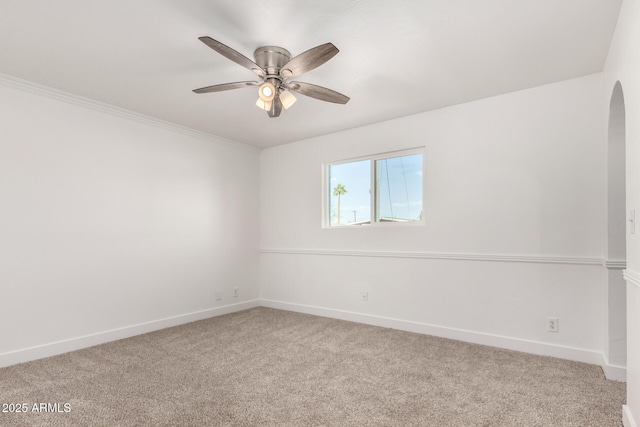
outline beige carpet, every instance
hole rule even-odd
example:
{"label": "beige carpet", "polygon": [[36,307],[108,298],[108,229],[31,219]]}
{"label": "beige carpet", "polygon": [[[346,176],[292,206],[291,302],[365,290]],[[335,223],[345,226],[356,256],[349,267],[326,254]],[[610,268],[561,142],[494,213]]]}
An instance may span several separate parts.
{"label": "beige carpet", "polygon": [[[0,403],[27,403],[27,413],[0,413],[0,426],[409,426],[621,426],[621,408],[625,400],[625,383],[607,381],[597,366],[537,356],[359,324],[265,308],[259,308],[184,325],[43,360],[0,369]],[[33,404],[49,403],[54,413],[34,412]]]}

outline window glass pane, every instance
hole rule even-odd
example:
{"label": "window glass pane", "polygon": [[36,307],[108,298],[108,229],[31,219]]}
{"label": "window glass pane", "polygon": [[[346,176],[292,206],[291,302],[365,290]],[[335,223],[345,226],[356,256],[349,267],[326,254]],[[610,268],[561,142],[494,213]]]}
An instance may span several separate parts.
{"label": "window glass pane", "polygon": [[384,159],[376,161],[376,221],[385,222],[399,222],[416,221],[422,219],[422,154],[411,155]]}
{"label": "window glass pane", "polygon": [[362,225],[370,223],[371,215],[370,189],[371,181],[371,164],[369,160],[346,163],[329,166],[329,217],[331,226],[346,225]]}

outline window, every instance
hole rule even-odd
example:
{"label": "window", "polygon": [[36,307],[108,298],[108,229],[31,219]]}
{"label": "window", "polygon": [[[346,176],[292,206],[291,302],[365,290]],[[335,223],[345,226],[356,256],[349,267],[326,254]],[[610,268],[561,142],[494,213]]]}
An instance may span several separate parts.
{"label": "window", "polygon": [[422,221],[423,190],[422,171],[422,151],[418,149],[379,155],[328,164],[325,192],[327,203],[325,203],[325,220],[328,227],[374,225],[385,223],[414,223]]}

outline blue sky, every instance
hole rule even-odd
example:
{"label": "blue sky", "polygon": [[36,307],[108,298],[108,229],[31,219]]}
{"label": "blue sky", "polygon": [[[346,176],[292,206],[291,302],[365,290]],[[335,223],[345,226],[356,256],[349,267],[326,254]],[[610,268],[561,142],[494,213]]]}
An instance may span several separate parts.
{"label": "blue sky", "polygon": [[[422,154],[413,155],[377,160],[377,174],[380,216],[415,220],[420,217],[422,210]],[[371,212],[369,190],[371,186],[371,160],[365,160],[329,166],[330,202],[331,225],[337,224],[337,205],[338,197],[333,195],[333,190],[338,183],[343,184],[348,192],[340,197],[340,223],[344,224],[371,219]]]}

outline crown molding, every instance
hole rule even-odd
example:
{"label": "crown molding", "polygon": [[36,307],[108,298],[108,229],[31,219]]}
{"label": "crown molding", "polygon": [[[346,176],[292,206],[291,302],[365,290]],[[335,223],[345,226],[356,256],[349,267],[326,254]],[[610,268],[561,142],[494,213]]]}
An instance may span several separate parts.
{"label": "crown molding", "polygon": [[191,137],[203,140],[227,147],[246,151],[259,152],[259,148],[246,144],[230,140],[173,123],[153,117],[77,95],[4,74],[0,74],[0,85],[11,88],[17,89],[66,103],[90,109],[111,115],[145,124]]}

